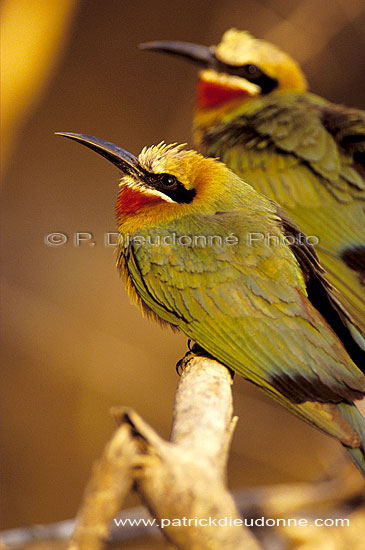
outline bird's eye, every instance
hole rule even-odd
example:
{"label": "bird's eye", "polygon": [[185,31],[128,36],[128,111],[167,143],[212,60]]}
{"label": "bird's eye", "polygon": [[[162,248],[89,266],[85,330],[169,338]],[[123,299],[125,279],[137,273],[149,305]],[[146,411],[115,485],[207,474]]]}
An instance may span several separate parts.
{"label": "bird's eye", "polygon": [[230,70],[229,73],[248,79],[250,81],[257,81],[263,74],[260,68],[255,65],[251,64],[246,64],[239,66],[230,66]]}
{"label": "bird's eye", "polygon": [[252,75],[254,75],[258,70],[258,69],[255,65],[249,64],[245,67],[247,71],[247,72]]}
{"label": "bird's eye", "polygon": [[177,179],[176,177],[169,174],[162,175],[161,182],[164,187],[170,188],[176,185],[177,181]]}

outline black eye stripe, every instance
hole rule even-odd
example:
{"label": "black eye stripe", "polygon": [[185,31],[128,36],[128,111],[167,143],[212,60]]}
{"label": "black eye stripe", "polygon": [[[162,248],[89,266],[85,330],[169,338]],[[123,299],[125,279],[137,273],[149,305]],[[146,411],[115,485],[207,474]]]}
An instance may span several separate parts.
{"label": "black eye stripe", "polygon": [[224,72],[224,73],[243,78],[257,85],[261,88],[262,94],[267,94],[274,90],[278,85],[278,80],[269,76],[258,67],[252,64],[236,65],[232,65],[224,62],[213,56],[211,67],[218,72]]}
{"label": "black eye stripe", "polygon": [[195,189],[186,189],[184,185],[173,175],[167,173],[159,174],[148,173],[146,180],[147,185],[152,188],[157,190],[164,194],[170,198],[175,202],[180,203],[190,203],[194,198],[196,194]]}

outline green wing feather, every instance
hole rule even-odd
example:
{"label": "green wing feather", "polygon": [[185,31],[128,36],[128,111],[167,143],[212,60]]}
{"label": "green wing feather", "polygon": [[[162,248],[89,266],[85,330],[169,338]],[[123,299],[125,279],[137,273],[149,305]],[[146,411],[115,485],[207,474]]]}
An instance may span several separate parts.
{"label": "green wing feather", "polygon": [[349,312],[356,326],[365,334],[365,319],[363,315],[365,272],[365,253],[364,240],[365,224],[364,211],[365,189],[364,179],[365,169],[365,112],[331,104],[314,95],[281,92],[249,101],[216,125],[207,129],[201,138],[200,147],[204,153],[214,157],[218,156],[235,172],[259,191],[280,204],[305,234],[317,236],[319,241],[317,252],[330,280],[343,295],[343,304]]}
{"label": "green wing feather", "polygon": [[[233,232],[238,238],[237,245],[216,244],[209,246],[197,246],[132,244],[119,256],[137,291],[148,308],[177,327],[220,361],[260,387],[299,417],[338,438],[344,444],[355,448],[361,446],[358,431],[351,426],[335,403],[350,402],[365,393],[365,378],[349,357],[335,334],[307,298],[304,276],[296,259],[287,245],[270,246],[261,241],[249,244],[243,222],[248,213],[239,210],[212,215],[195,215],[152,230],[154,237],[169,235],[191,235],[191,227],[197,228],[197,234],[227,236]],[[264,226],[257,218],[255,228],[265,234],[269,226],[272,235],[282,238],[283,233],[276,219],[270,218]]]}

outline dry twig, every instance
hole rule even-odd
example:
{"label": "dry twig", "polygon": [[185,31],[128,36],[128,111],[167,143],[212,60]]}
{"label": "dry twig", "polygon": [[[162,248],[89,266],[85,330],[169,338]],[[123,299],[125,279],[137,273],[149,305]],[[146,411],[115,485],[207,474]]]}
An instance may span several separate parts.
{"label": "dry twig", "polygon": [[232,497],[225,486],[225,474],[228,451],[236,419],[232,417],[231,377],[229,371],[216,361],[203,357],[190,356],[189,361],[182,375],[176,396],[172,433],[170,442],[163,440],[134,410],[122,409],[118,411],[120,425],[96,467],[85,494],[84,500],[77,519],[77,525],[68,550],[101,550],[107,536],[109,524],[122,506],[124,498],[134,484],[146,505],[169,541],[181,550],[206,550],[222,548],[236,550],[258,550],[258,544],[249,531],[245,529]]}

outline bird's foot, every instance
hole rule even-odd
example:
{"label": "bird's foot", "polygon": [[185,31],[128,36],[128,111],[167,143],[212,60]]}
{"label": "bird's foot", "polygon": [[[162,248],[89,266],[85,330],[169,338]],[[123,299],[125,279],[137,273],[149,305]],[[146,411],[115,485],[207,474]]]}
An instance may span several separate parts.
{"label": "bird's foot", "polygon": [[176,365],[176,371],[179,376],[181,376],[190,361],[197,356],[201,357],[205,357],[209,359],[214,359],[209,353],[196,343],[189,339],[188,344],[189,351],[185,354],[183,358],[178,361]]}

